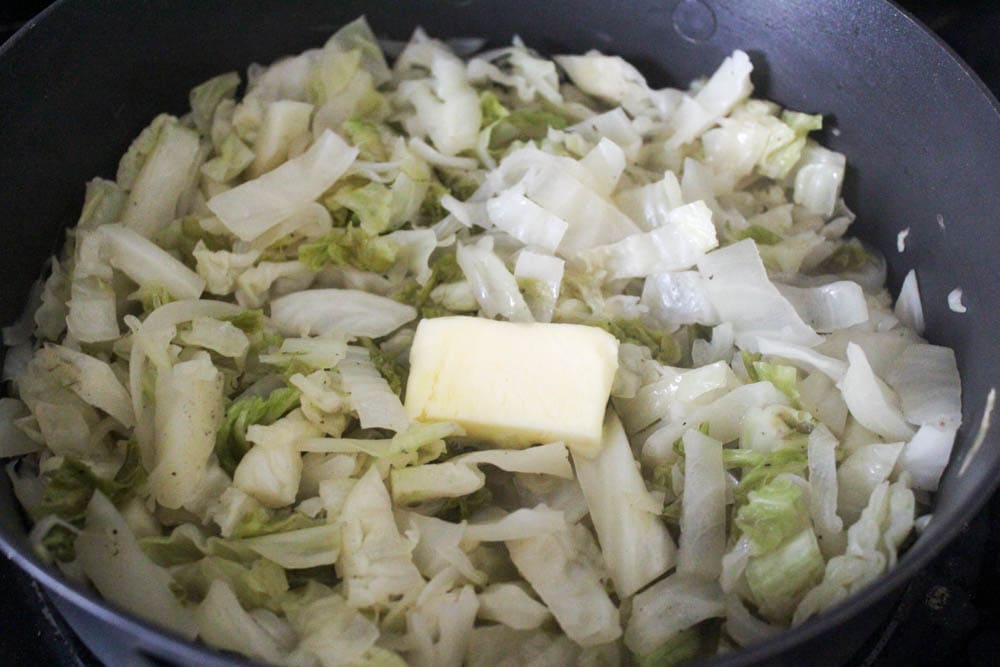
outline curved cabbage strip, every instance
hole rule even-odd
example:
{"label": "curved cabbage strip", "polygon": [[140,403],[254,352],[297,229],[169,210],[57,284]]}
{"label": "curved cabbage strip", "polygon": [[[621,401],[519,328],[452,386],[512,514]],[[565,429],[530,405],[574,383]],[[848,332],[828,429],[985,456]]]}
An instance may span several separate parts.
{"label": "curved cabbage strip", "polygon": [[350,491],[342,511],[343,525],[341,553],[336,570],[343,580],[343,590],[349,604],[356,609],[365,608],[385,609],[395,597],[411,597],[424,586],[424,580],[413,563],[411,542],[399,534],[394,520],[390,497],[376,469],[373,465]]}
{"label": "curved cabbage strip", "polygon": [[562,442],[535,446],[520,450],[500,449],[478,451],[460,455],[449,459],[450,463],[472,466],[488,464],[509,472],[522,473],[545,474],[567,479],[573,479],[573,470],[569,462],[569,452]]}
{"label": "curved cabbage strip", "polygon": [[827,333],[866,322],[870,319],[865,295],[860,285],[852,281],[837,281],[816,287],[804,288],[785,285],[776,285],[779,291],[793,306],[805,322],[818,332]]}
{"label": "curved cabbage strip", "polygon": [[847,345],[848,370],[839,383],[844,399],[852,415],[866,428],[890,440],[908,440],[913,434],[912,428],[907,424],[899,410],[895,393],[876,376],[862,348],[853,342]]}
{"label": "curved cabbage strip", "polygon": [[96,233],[100,234],[103,250],[107,255],[109,263],[115,268],[121,271],[141,287],[151,284],[162,286],[176,299],[196,299],[200,297],[205,288],[205,282],[199,275],[156,244],[127,227],[115,223],[101,226]]}
{"label": "curved cabbage strip", "polygon": [[103,597],[153,623],[161,625],[185,637],[193,639],[197,632],[197,625],[189,610],[184,608],[171,590],[171,578],[166,570],[156,565],[143,553],[130,528],[111,502],[99,491],[95,491],[87,507],[86,523],[75,542],[76,555],[83,571]]}
{"label": "curved cabbage strip", "polygon": [[575,642],[584,647],[600,645],[621,637],[619,613],[601,583],[602,574],[588,555],[597,550],[590,533],[580,525],[564,526],[562,530],[534,537],[506,542],[511,559],[521,574],[537,593],[555,617],[563,631]]}
{"label": "curved cabbage strip", "polygon": [[479,601],[472,586],[467,585],[458,589],[433,596],[422,596],[416,607],[407,612],[407,639],[411,649],[406,654],[409,663],[417,667],[462,667],[479,606]]}
{"label": "curved cabbage strip", "polygon": [[286,295],[272,301],[270,305],[271,318],[279,329],[287,335],[295,336],[340,334],[352,337],[381,338],[416,318],[417,314],[414,308],[385,297],[356,290],[328,288],[307,290]]}
{"label": "curved cabbage strip", "polygon": [[894,560],[896,550],[913,523],[912,493],[902,481],[891,485],[885,481],[876,486],[859,520],[850,527],[847,536],[847,551],[843,554],[832,558],[827,562],[823,581],[808,592],[796,608],[792,622],[797,625],[814,615],[833,606],[867,585],[885,570],[890,557]]}
{"label": "curved cabbage strip", "polygon": [[207,464],[214,451],[217,432],[224,418],[224,379],[205,352],[198,352],[192,359],[158,371],[155,383],[155,463],[150,472],[149,482],[152,493],[160,505],[174,509],[184,506],[195,498],[207,471]]}
{"label": "curved cabbage strip", "polygon": [[727,610],[722,592],[716,582],[676,573],[660,581],[634,597],[631,616],[625,631],[625,645],[638,657],[649,655],[680,632],[710,618],[723,617]]}
{"label": "curved cabbage strip", "polygon": [[756,340],[761,337],[811,347],[823,341],[801,318],[789,302],[770,281],[754,242],[747,239],[704,255],[698,262],[698,268],[707,283],[708,297],[722,321],[733,323],[737,346],[752,351],[756,350]]}
{"label": "curved cabbage strip", "polygon": [[471,522],[466,527],[464,539],[467,543],[523,540],[544,535],[558,531],[565,527],[566,523],[563,512],[549,509],[542,504],[532,509],[522,508],[491,521]]}
{"label": "curved cabbage strip", "polygon": [[559,296],[565,267],[564,260],[550,255],[536,253],[524,248],[518,255],[514,270],[514,278],[519,281],[527,281],[524,298],[536,322],[551,322]]}
{"label": "curved cabbage strip", "polygon": [[674,564],[675,544],[659,514],[660,507],[650,495],[633,456],[625,431],[614,411],[609,410],[605,418],[602,448],[596,457],[590,458],[574,455],[574,464],[600,543],[603,559],[615,584],[618,595],[623,599],[633,594],[671,568]]}
{"label": "curved cabbage strip", "polygon": [[94,357],[59,345],[47,344],[36,353],[36,359],[64,385],[69,388],[87,403],[106,412],[127,428],[134,425],[135,420],[130,396],[109,364]]}
{"label": "curved cabbage strip", "polygon": [[740,646],[747,646],[768,639],[782,632],[783,628],[769,624],[753,615],[743,604],[741,600],[735,595],[731,595],[726,598],[726,610],[724,628],[725,633],[730,637]]}
{"label": "curved cabbage strip", "polygon": [[847,525],[854,523],[861,514],[875,488],[889,477],[893,470],[904,446],[902,442],[888,444],[872,444],[859,447],[840,465],[837,471],[838,487],[837,497],[839,514]]}
{"label": "curved cabbage strip", "polygon": [[436,150],[418,137],[412,137],[408,143],[409,148],[413,151],[413,153],[424,160],[430,165],[438,167],[468,171],[474,170],[479,166],[476,160],[471,158],[446,155]]}
{"label": "curved cabbage strip", "polygon": [[282,651],[272,637],[260,627],[251,615],[244,610],[233,591],[224,580],[218,579],[212,582],[205,597],[192,615],[198,627],[199,638],[213,646],[226,650],[237,651],[258,659],[277,664],[282,661]]}
{"label": "curved cabbage strip", "polygon": [[929,491],[936,491],[942,474],[949,462],[957,431],[957,426],[941,427],[930,424],[922,425],[913,437],[904,447],[899,458],[899,467],[911,476],[913,488]]}
{"label": "curved cabbage strip", "polygon": [[704,202],[699,201],[671,210],[665,223],[648,232],[632,235],[612,244],[590,248],[579,253],[578,257],[590,271],[605,270],[608,279],[643,277],[656,273],[682,270],[693,266],[705,253],[718,245],[711,212]]}
{"label": "curved cabbage strip", "polygon": [[530,322],[534,320],[514,277],[493,251],[493,238],[486,236],[473,245],[457,244],[456,259],[463,272],[484,315],[490,318],[501,316],[511,321],[522,322]]}
{"label": "curved cabbage strip", "polygon": [[534,630],[552,618],[551,612],[542,604],[529,595],[521,586],[511,583],[496,583],[488,586],[479,594],[479,606],[478,617],[483,620],[494,621],[516,630]]}
{"label": "curved cabbage strip", "polygon": [[885,376],[887,381],[899,396],[903,415],[909,423],[917,425],[933,425],[940,429],[957,428],[961,423],[961,384],[954,349],[928,344],[914,343],[904,349]]}
{"label": "curved cabbage strip", "polygon": [[680,527],[680,541],[677,557],[677,571],[679,575],[691,575],[708,579],[718,579],[721,572],[726,540],[726,477],[722,455],[722,443],[693,429],[687,431],[683,437],[685,455],[684,470],[684,486]]}
{"label": "curved cabbage strip", "polygon": [[455,463],[451,461],[395,468],[390,471],[389,476],[393,502],[399,505],[411,505],[433,499],[462,497],[473,493],[485,486],[485,476],[476,468]]}
{"label": "curved cabbage strip", "polygon": [[715,325],[719,323],[719,317],[708,297],[706,280],[697,271],[677,271],[648,275],[644,283],[640,303],[648,308],[651,317],[664,327],[686,324]]}
{"label": "curved cabbage strip", "polygon": [[350,404],[358,415],[362,428],[386,428],[398,432],[405,431],[410,422],[398,396],[391,389],[388,383],[375,367],[366,349],[349,345],[346,356],[338,365],[344,387],[350,395]]}
{"label": "curved cabbage strip", "polygon": [[821,549],[826,555],[828,546],[834,544],[843,530],[843,522],[838,515],[838,481],[836,459],[837,440],[824,424],[820,424],[809,434],[807,456],[809,475],[809,510]]}
{"label": "curved cabbage strip", "polygon": [[916,271],[911,269],[904,278],[893,312],[900,322],[911,328],[919,334],[924,335],[925,323]]}
{"label": "curved cabbage strip", "polygon": [[848,365],[841,360],[826,356],[810,348],[765,338],[758,338],[756,342],[758,350],[762,355],[779,357],[799,364],[809,370],[821,372],[834,382],[840,382],[847,371]]}
{"label": "curved cabbage strip", "polygon": [[359,150],[349,146],[332,131],[326,130],[305,153],[289,160],[273,170],[213,197],[207,202],[207,206],[233,234],[244,241],[251,241],[292,215],[299,207],[314,201],[328,189],[353,163]]}
{"label": "curved cabbage strip", "polygon": [[151,358],[159,368],[165,363],[156,355],[157,348],[166,346],[176,333],[175,325],[201,317],[211,317],[218,318],[235,316],[244,311],[238,305],[218,301],[202,300],[187,300],[168,303],[152,312],[141,324],[133,335],[133,342],[129,360],[129,389],[136,421],[136,434],[143,457],[143,464],[149,469],[154,465],[153,435],[153,414],[143,386],[147,358]]}
{"label": "curved cabbage strip", "polygon": [[707,424],[709,431],[720,441],[729,442],[739,437],[742,427],[742,418],[750,408],[777,404],[787,406],[789,402],[788,397],[768,381],[738,387],[716,400],[706,405],[697,407],[682,419],[670,421],[649,436],[643,446],[642,457],[644,463],[669,462],[674,460],[673,443],[690,429],[695,428],[702,424]]}
{"label": "curved cabbage strip", "polygon": [[277,353],[259,356],[262,363],[278,366],[286,366],[295,362],[311,369],[322,370],[332,369],[346,356],[347,344],[342,338],[334,336],[322,336],[318,337],[284,338]]}
{"label": "curved cabbage strip", "polygon": [[336,523],[328,524],[245,539],[239,541],[240,546],[247,548],[286,569],[304,569],[334,564],[339,557],[341,536],[341,527]]}

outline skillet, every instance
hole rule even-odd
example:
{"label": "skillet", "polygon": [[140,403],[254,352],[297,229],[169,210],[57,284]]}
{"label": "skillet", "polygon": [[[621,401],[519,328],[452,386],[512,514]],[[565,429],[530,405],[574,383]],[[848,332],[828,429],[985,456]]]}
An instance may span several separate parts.
{"label": "skillet", "polygon": [[[15,320],[44,261],[61,243],[61,231],[77,218],[85,181],[97,174],[110,175],[130,139],[159,111],[184,112],[188,88],[212,75],[320,45],[339,26],[364,12],[378,35],[403,41],[418,24],[437,37],[484,36],[492,46],[507,43],[515,33],[543,53],[580,52],[593,48],[620,55],[637,64],[653,85],[681,85],[713,69],[734,48],[746,49],[754,62],[756,94],[796,109],[826,114],[822,143],[849,156],[844,198],[859,216],[851,231],[884,252],[888,262],[890,287],[896,290],[910,267],[919,271],[929,341],[955,348],[963,381],[964,425],[935,501],[933,520],[892,571],[833,610],[771,640],[718,660],[719,664],[841,663],[876,629],[906,581],[939,552],[990,495],[1000,479],[1000,453],[995,432],[987,427],[978,439],[988,393],[1000,378],[1000,284],[995,256],[1000,246],[1000,107],[973,74],[938,40],[895,5],[867,0],[756,0],[640,0],[612,3],[589,0],[505,0],[415,0],[405,3],[256,0],[200,2],[61,0],[34,20],[0,50],[0,227],[7,252],[0,266],[0,322]],[[0,480],[0,548],[46,588],[61,611],[89,639],[116,648],[122,662],[142,663],[146,656],[177,664],[246,664],[179,639],[108,605],[83,588],[68,583],[30,551],[22,516],[5,475]],[[946,296],[954,287],[964,287],[966,314],[950,311]],[[895,250],[897,232],[911,229],[905,254]]]}

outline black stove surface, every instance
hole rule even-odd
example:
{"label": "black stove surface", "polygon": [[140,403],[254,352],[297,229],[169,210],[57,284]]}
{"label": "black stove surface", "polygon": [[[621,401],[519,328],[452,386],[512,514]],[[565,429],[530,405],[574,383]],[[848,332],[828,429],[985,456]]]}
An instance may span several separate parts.
{"label": "black stove surface", "polygon": [[[867,666],[924,665],[968,665],[978,667],[1000,665],[1000,494],[995,495],[979,514],[970,519],[954,542],[910,583],[893,615],[849,664]],[[79,641],[30,578],[0,554],[0,665],[46,665],[52,667],[99,667],[99,661]],[[901,0],[897,3],[921,19],[974,69],[994,93],[1000,97],[1000,50],[994,45],[1000,34],[1000,3],[995,0]],[[17,31],[21,24],[49,4],[35,1],[0,6],[0,43]]]}

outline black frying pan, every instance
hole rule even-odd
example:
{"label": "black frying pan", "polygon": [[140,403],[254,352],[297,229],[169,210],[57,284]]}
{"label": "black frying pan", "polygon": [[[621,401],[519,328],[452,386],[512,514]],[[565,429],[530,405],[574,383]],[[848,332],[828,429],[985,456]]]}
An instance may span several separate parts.
{"label": "black frying pan", "polygon": [[[888,258],[890,285],[896,288],[909,268],[918,268],[930,341],[956,348],[964,389],[964,425],[937,497],[933,520],[894,570],[835,609],[772,640],[721,660],[722,664],[811,664],[842,661],[873,632],[904,584],[954,537],[965,519],[971,517],[1000,482],[1000,442],[991,429],[961,475],[983,417],[987,391],[1000,381],[1000,288],[997,257],[1000,246],[1000,113],[997,102],[951,52],[911,18],[888,3],[871,0],[686,0],[615,2],[600,0],[413,1],[402,3],[318,0],[168,1],[67,0],[57,3],[0,50],[0,229],[6,248],[0,268],[0,322],[15,320],[45,258],[59,246],[62,229],[75,221],[83,196],[83,183],[98,173],[109,177],[128,142],[158,111],[184,112],[188,88],[214,74],[318,46],[343,23],[364,12],[378,35],[405,40],[418,23],[435,36],[484,36],[497,46],[519,33],[531,47],[550,53],[599,49],[621,55],[638,64],[653,84],[681,85],[712,70],[735,47],[751,53],[757,93],[792,108],[828,114],[822,141],[850,159],[844,197],[859,215],[853,232],[882,249]],[[30,552],[21,515],[5,475],[0,480],[0,548],[44,585],[75,627],[116,650],[121,662],[149,656],[179,664],[223,665],[243,663],[172,636],[111,607],[83,588],[67,583]],[[953,313],[945,295],[957,285],[965,289],[966,314]],[[905,255],[895,251],[896,233],[911,228]]]}

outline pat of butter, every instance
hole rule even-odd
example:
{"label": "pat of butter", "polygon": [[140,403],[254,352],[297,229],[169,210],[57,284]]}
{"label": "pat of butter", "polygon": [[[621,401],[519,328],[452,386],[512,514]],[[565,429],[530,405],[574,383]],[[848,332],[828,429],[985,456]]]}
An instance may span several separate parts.
{"label": "pat of butter", "polygon": [[417,421],[449,421],[459,423],[469,436],[488,440],[502,447],[521,448],[535,444],[562,441],[584,456],[594,455],[600,448],[604,415],[618,363],[618,340],[597,327],[569,324],[501,322],[474,317],[446,317],[420,321],[410,353],[410,370],[404,406],[409,417]]}

